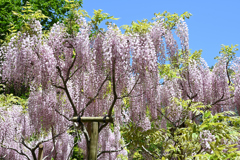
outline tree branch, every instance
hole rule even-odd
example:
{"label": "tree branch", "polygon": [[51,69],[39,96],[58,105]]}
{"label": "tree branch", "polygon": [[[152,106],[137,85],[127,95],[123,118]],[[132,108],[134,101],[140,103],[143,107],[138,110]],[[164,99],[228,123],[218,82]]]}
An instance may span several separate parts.
{"label": "tree branch", "polygon": [[132,92],[140,78],[138,76],[138,78],[133,87],[128,94],[125,95],[121,97],[118,97],[118,99],[122,99],[129,96]]}
{"label": "tree branch", "polygon": [[56,138],[67,131],[69,129],[67,129],[62,132],[56,135],[49,139],[38,142],[36,146],[31,149],[35,151],[37,148],[38,148],[40,144],[47,142],[54,139],[55,138]]}
{"label": "tree branch", "polygon": [[25,140],[23,136],[21,136],[22,140],[22,144],[28,149],[31,151],[32,149],[28,146],[26,145]]}
{"label": "tree branch", "polygon": [[[53,147],[50,153],[43,158],[42,160],[44,160],[51,155],[54,150],[54,147]],[[56,142],[55,143],[56,145]]]}
{"label": "tree branch", "polygon": [[99,134],[100,133],[102,129],[108,125],[108,122],[107,122],[102,125],[101,126],[98,130]]}
{"label": "tree branch", "polygon": [[114,57],[112,64],[112,74],[113,88],[113,92],[114,98],[112,103],[108,112],[108,116],[111,117],[113,108],[116,102],[117,98],[116,88],[115,77],[115,59]]}
{"label": "tree branch", "polygon": [[69,90],[68,92],[67,81],[69,79],[64,80],[64,78],[61,71],[59,66],[56,67],[63,82],[64,86],[64,87],[59,86],[62,87],[60,88],[64,90],[69,100],[74,111],[74,116],[77,116],[77,111],[75,106],[70,95]]}
{"label": "tree branch", "polygon": [[70,79],[69,74],[70,76],[70,71],[74,65],[74,64],[76,60],[77,54],[76,54],[73,60],[73,61],[67,71],[66,80],[66,82]]}
{"label": "tree branch", "polygon": [[20,153],[18,150],[17,150],[13,148],[9,147],[7,147],[1,144],[1,148],[2,147],[6,149],[10,149],[16,152],[21,155],[25,156],[28,160],[31,160],[26,154],[21,151]]}
{"label": "tree branch", "polygon": [[187,68],[188,77],[187,75],[188,81],[189,89],[192,95],[191,87],[189,79],[189,70]]}
{"label": "tree branch", "polygon": [[228,71],[228,66],[230,61],[227,61],[226,68],[226,69],[228,80],[229,81],[228,84],[229,86],[231,84],[230,77]]}
{"label": "tree branch", "polygon": [[156,157],[149,151],[142,145],[142,149],[147,153],[154,158],[158,159],[156,158],[160,157],[158,158],[162,157],[158,154],[157,153],[158,157]]}
{"label": "tree branch", "polygon": [[52,86],[53,86],[60,89],[65,90],[65,88],[61,86],[59,86],[55,84],[52,82],[51,81]]}
{"label": "tree branch", "polygon": [[93,97],[95,98],[91,98],[84,108],[78,113],[78,116],[81,112],[82,113],[81,116],[82,117],[86,108],[96,99],[100,92],[103,86],[108,79],[109,77],[109,75],[107,75],[105,79],[102,83],[95,96]]}
{"label": "tree branch", "polygon": [[129,143],[124,146],[120,148],[122,149],[115,150],[105,151],[101,151],[97,156],[97,158],[101,156],[101,155],[105,153],[109,153],[118,152],[122,150],[127,146],[131,143]]}
{"label": "tree branch", "polygon": [[164,116],[169,122],[173,124],[174,127],[176,127],[175,122],[174,124],[171,120],[167,119],[169,118],[167,117],[157,108],[157,111],[161,113],[160,114]]}
{"label": "tree branch", "polygon": [[69,121],[70,121],[70,119],[61,113],[56,109],[55,110],[58,114],[62,116]]}
{"label": "tree branch", "polygon": [[191,96],[190,97],[188,93],[187,92],[187,97],[192,100],[194,98],[197,96],[197,92],[195,95]]}
{"label": "tree branch", "polygon": [[[229,99],[234,97],[234,95],[231,96],[227,98],[223,99],[224,95],[224,92],[222,96],[222,97],[211,104],[209,105],[213,105],[212,106],[217,104],[218,102],[225,101]],[[198,114],[200,115],[193,116],[192,120],[202,115],[203,114]],[[221,105],[229,105],[227,104],[218,104]],[[205,111],[209,108],[205,109],[203,110]]]}
{"label": "tree branch", "polygon": [[73,147],[72,147],[67,159],[68,160],[70,159],[72,153],[74,148],[78,143],[77,141],[76,143],[74,143]]}
{"label": "tree branch", "polygon": [[60,68],[58,65],[56,68],[58,70],[60,78],[62,79],[63,83],[65,83],[65,81]]}
{"label": "tree branch", "polygon": [[222,97],[211,104],[212,105],[214,105],[221,101],[224,101],[222,100],[224,96],[224,91]]}
{"label": "tree branch", "polygon": [[69,77],[69,79],[80,69],[84,66],[82,64],[82,66],[77,68]]}

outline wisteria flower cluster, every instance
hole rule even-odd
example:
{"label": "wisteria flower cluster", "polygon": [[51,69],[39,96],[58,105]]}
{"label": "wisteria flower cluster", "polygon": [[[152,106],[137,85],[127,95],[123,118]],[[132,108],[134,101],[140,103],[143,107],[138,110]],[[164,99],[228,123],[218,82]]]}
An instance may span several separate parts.
{"label": "wisteria flower cluster", "polygon": [[210,143],[216,141],[216,139],[214,135],[212,135],[212,133],[208,130],[203,130],[200,134],[200,142],[203,148],[203,152],[204,151],[212,153],[211,146],[210,148]]}
{"label": "wisteria flower cluster", "polygon": [[[114,118],[114,129],[110,128],[108,122],[99,124],[99,148],[98,153],[100,159],[116,159],[119,153],[127,155],[127,152],[119,141],[123,139],[120,133],[120,126],[130,122],[141,126],[145,132],[150,129],[153,123],[161,123],[161,128],[167,128],[167,120],[180,125],[179,121],[184,115],[182,106],[174,105],[171,99],[175,97],[213,105],[212,110],[215,114],[223,110],[229,110],[230,106],[240,104],[240,98],[232,100],[232,95],[239,97],[239,87],[240,83],[239,62],[235,61],[235,68],[236,74],[233,80],[236,85],[236,91],[229,91],[226,63],[227,59],[221,58],[211,72],[203,58],[199,61],[193,58],[183,66],[186,70],[181,70],[176,74],[181,78],[174,78],[170,80],[165,75],[164,84],[160,84],[161,76],[159,72],[160,66],[165,64],[166,56],[171,62],[181,62],[178,45],[171,30],[165,28],[162,20],[154,22],[149,31],[143,34],[136,33],[130,34],[122,34],[119,28],[110,24],[107,31],[91,38],[91,27],[82,16],[76,22],[79,26],[79,32],[75,35],[71,35],[66,32],[67,28],[63,23],[54,24],[47,38],[42,35],[40,22],[36,21],[30,25],[35,34],[19,32],[17,36],[13,37],[8,45],[1,48],[0,53],[4,58],[4,63],[0,65],[2,73],[2,79],[9,86],[13,85],[16,90],[20,91],[23,86],[30,89],[27,113],[26,115],[19,115],[19,108],[5,114],[7,121],[2,122],[0,136],[4,138],[1,152],[8,155],[13,159],[19,159],[19,154],[24,158],[34,156],[36,149],[32,151],[40,141],[45,144],[44,156],[49,160],[53,155],[59,159],[68,159],[73,150],[74,142],[74,136],[64,131],[74,126],[76,132],[81,131],[81,140],[78,144],[84,151],[85,157],[89,152],[90,139],[89,134],[92,128],[82,122],[77,126],[71,121],[72,117],[102,117],[106,115]],[[176,33],[181,42],[181,48],[184,58],[189,57],[188,27],[181,18],[176,25]],[[206,152],[212,152],[209,144],[216,139],[208,130],[200,133],[200,141]],[[34,133],[38,135],[45,133],[44,137],[35,139],[25,146],[20,135],[23,135],[24,139],[31,138]],[[165,113],[161,113],[161,108],[166,108]],[[223,100],[227,105],[220,104]],[[20,122],[18,126],[12,123]],[[162,118],[160,122],[158,116]],[[191,117],[196,116],[192,113]]]}

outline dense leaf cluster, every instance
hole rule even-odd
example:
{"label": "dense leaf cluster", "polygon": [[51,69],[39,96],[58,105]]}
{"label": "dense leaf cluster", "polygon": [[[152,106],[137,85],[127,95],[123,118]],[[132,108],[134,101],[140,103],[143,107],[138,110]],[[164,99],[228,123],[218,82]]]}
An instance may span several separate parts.
{"label": "dense leaf cluster", "polygon": [[[1,0],[0,5],[0,41],[1,39],[0,44],[2,44],[5,40],[9,40],[8,39],[7,37],[12,33],[10,32],[20,31],[22,27],[25,23],[26,21],[26,17],[24,17],[25,14],[30,12],[31,13],[35,13],[35,15],[37,15],[41,13],[47,17],[49,18],[47,19],[41,19],[41,24],[43,28],[43,30],[49,30],[53,25],[54,24],[60,21],[61,22],[63,21],[65,16],[67,16],[70,10],[67,6],[68,5],[68,1],[64,0],[57,0],[59,1],[51,0],[40,0],[36,1],[32,0]],[[77,0],[72,2],[73,4],[79,6],[77,7],[82,7],[82,0]],[[22,16],[17,16],[17,15],[21,15]]]}

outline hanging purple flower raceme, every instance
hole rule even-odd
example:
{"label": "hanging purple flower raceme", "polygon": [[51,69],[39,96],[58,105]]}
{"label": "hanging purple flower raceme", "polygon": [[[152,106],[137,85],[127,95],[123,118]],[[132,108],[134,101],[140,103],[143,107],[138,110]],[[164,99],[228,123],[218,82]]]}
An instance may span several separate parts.
{"label": "hanging purple flower raceme", "polygon": [[179,38],[180,38],[182,50],[187,54],[189,49],[189,39],[188,34],[189,36],[188,31],[188,27],[186,23],[183,19],[184,18],[180,18],[176,24],[177,28],[176,31],[175,31]]}
{"label": "hanging purple flower raceme", "polygon": [[34,52],[35,48],[35,44],[38,43],[39,39],[36,35],[31,36],[24,33],[21,35],[19,32],[18,35],[12,38],[9,44],[6,48],[8,52],[4,52],[5,58],[5,59],[3,63],[3,75],[2,79],[7,82],[7,86],[13,84],[16,91],[18,93],[23,85],[27,88],[35,75],[33,74],[39,71],[38,70],[37,66],[35,71],[32,70],[34,65],[37,65],[38,61],[37,60],[37,56]]}
{"label": "hanging purple flower raceme", "polygon": [[155,52],[158,59],[158,61],[160,64],[164,64],[165,62],[165,48],[163,39],[166,31],[165,27],[163,26],[163,22],[162,20],[160,21],[153,22],[153,25],[150,32],[151,37],[155,48]]}
{"label": "hanging purple flower raceme", "polygon": [[[211,97],[213,97],[212,102],[213,103],[214,103],[219,100],[224,98],[229,97],[228,91],[229,92],[227,80],[226,63],[226,59],[224,58],[220,58],[218,62],[214,67],[212,73],[212,93]],[[226,105],[222,107],[219,103],[215,106],[210,109],[213,111],[213,114],[218,113],[223,111],[223,107],[225,107],[224,111],[228,110],[227,106]],[[228,102],[230,102],[229,100]]]}
{"label": "hanging purple flower raceme", "polygon": [[173,57],[177,52],[178,54],[178,46],[176,40],[174,38],[171,30],[167,30],[165,36],[165,41],[166,45],[167,53],[169,57]]}
{"label": "hanging purple flower raceme", "polygon": [[234,86],[234,91],[233,96],[234,94],[234,100],[233,104],[234,110],[237,110],[238,115],[240,112],[240,86],[239,88],[240,84],[240,58],[236,58],[233,62],[230,68],[233,69],[234,73],[235,71],[235,75],[236,76],[232,77],[232,83],[236,84]]}

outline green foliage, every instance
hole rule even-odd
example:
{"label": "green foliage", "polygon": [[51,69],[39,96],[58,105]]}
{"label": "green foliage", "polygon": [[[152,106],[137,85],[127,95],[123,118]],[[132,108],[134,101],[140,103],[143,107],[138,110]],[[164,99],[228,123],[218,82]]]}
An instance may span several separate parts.
{"label": "green foliage", "polygon": [[6,109],[12,106],[13,105],[21,105],[19,106],[23,107],[24,110],[27,109],[27,100],[13,95],[14,94],[9,94],[3,95],[5,94],[0,94],[0,107],[4,107]]}
{"label": "green foliage", "polygon": [[[9,36],[10,33],[8,29],[10,28],[8,27],[12,27],[17,24],[15,23],[13,23],[19,21],[17,17],[15,16],[13,16],[12,11],[20,11],[21,9],[21,1],[19,0],[0,0],[0,33],[0,44],[2,44],[7,36]],[[18,28],[20,28],[20,24],[19,23]],[[11,28],[12,30],[14,29],[12,28]]]}
{"label": "green foliage", "polygon": [[141,154],[141,150],[137,150],[134,154],[133,156],[133,160],[143,160],[143,156]]}
{"label": "green foliage", "polygon": [[[104,29],[103,28],[99,28],[100,24],[105,20],[117,20],[120,18],[114,18],[114,16],[109,16],[109,14],[107,13],[102,13],[103,10],[99,9],[100,10],[94,10],[94,14],[91,18],[88,14],[84,9],[79,9],[79,5],[74,3],[74,1],[70,1],[64,0],[68,3],[67,4],[64,8],[69,9],[70,11],[68,14],[68,18],[64,19],[64,24],[69,27],[68,28],[67,33],[72,34],[79,32],[78,31],[79,27],[75,22],[75,20],[81,16],[84,17],[90,18],[89,24],[92,26],[91,33],[89,37],[89,38],[94,37],[100,33],[103,33]],[[107,21],[105,25],[109,25],[111,23]]]}
{"label": "green foliage", "polygon": [[[64,20],[64,16],[70,11],[69,8],[65,8],[66,5],[68,5],[68,1],[64,0],[57,0],[59,1],[51,0],[43,0],[39,1],[29,0],[29,2],[33,5],[33,9],[34,11],[41,10],[44,15],[51,18],[51,21],[46,20],[42,20],[41,24],[43,25],[43,29],[45,30],[49,30],[54,23],[61,22]],[[75,0],[71,3],[75,5],[82,7],[82,0]],[[24,3],[26,3],[26,0],[23,0]]]}
{"label": "green foliage", "polygon": [[202,50],[196,51],[195,50],[192,54],[191,51],[188,51],[188,53],[183,53],[182,50],[179,50],[178,54],[177,52],[177,55],[170,59],[171,63],[174,67],[175,68],[179,69],[179,71],[182,71],[184,67],[185,70],[188,65],[193,63],[194,62],[198,63],[199,64],[200,64],[200,60],[202,52]]}
{"label": "green foliage", "polygon": [[178,70],[174,69],[173,69],[171,64],[166,64],[160,65],[159,63],[158,67],[159,71],[159,75],[161,76],[161,79],[166,77],[166,80],[172,80],[174,78],[182,78],[178,76]]}
{"label": "green foliage", "polygon": [[84,16],[89,17],[86,11],[81,9],[79,11],[78,9],[80,6],[81,5],[77,3],[77,4],[72,1],[65,0],[66,2],[66,6],[64,8],[69,10],[67,18],[64,19],[64,23],[66,27],[67,25],[67,33],[69,33],[71,35],[76,35],[77,31],[78,33],[79,28],[78,23],[77,25],[76,21],[80,16]]}
{"label": "green foliage", "polygon": [[[77,144],[76,144],[73,149],[73,153],[70,159],[71,160],[83,160],[84,159],[83,154],[83,152],[81,148],[79,148]],[[74,139],[74,143],[75,143],[80,140],[76,137]]]}
{"label": "green foliage", "polygon": [[[239,45],[238,44],[229,46],[230,45],[223,45],[222,43],[221,47],[222,45],[220,52],[218,53],[222,56],[216,56],[214,59],[220,60],[219,59],[224,57],[225,58],[227,59],[227,63],[228,63],[236,58],[236,51],[238,51],[238,48],[235,48]],[[229,68],[228,67],[228,71],[229,75],[233,75],[234,76],[235,74],[233,70]],[[213,70],[214,66],[210,66],[212,67],[209,67],[211,71]]]}
{"label": "green foliage", "polygon": [[137,23],[133,21],[131,24],[131,26],[129,25],[122,25],[121,28],[125,29],[125,33],[135,33],[144,34],[148,32],[149,32],[149,28],[150,28],[152,24],[150,21],[149,23],[147,19],[145,19],[141,21],[137,20]]}
{"label": "green foliage", "polygon": [[[19,15],[23,15],[25,11],[29,13],[24,14],[26,15],[24,16],[33,14],[37,16],[44,15],[52,20],[50,20],[45,18],[41,20],[41,25],[43,26],[43,30],[45,31],[50,30],[54,23],[61,22],[65,19],[64,18],[69,11],[69,8],[64,8],[67,4],[68,3],[64,0],[37,0],[39,1],[31,0],[0,0],[0,44],[2,45],[6,39],[8,42],[10,36],[12,32],[20,31],[24,24],[24,18]],[[74,2],[73,3],[81,7],[82,3],[82,0],[74,0]],[[30,9],[31,11],[29,12],[26,10]],[[30,7],[29,3],[30,5],[31,3],[31,9]]]}
{"label": "green foliage", "polygon": [[124,154],[120,154],[116,157],[119,159],[124,160],[128,160],[128,156],[122,155]]}
{"label": "green foliage", "polygon": [[[134,124],[130,124],[126,126],[121,129],[122,134],[126,142],[131,142],[131,145],[127,148],[134,151],[134,156],[141,159],[139,153],[142,151],[141,146],[143,146],[151,153],[156,157],[160,159],[169,159],[173,158],[184,159],[192,159],[195,157],[198,159],[226,159],[240,156],[240,152],[235,150],[237,150],[236,146],[240,135],[239,130],[240,118],[236,116],[234,112],[229,111],[212,115],[211,111],[205,110],[211,108],[211,106],[206,106],[199,102],[193,102],[190,100],[185,100],[173,98],[173,102],[177,105],[181,105],[183,109],[182,115],[185,117],[178,123],[180,124],[175,126],[171,125],[164,129],[151,128],[150,130],[144,131],[139,127]],[[216,140],[210,143],[211,149],[214,153],[207,152],[202,150],[200,140],[200,133],[204,131],[208,131],[215,136]],[[189,118],[187,113],[191,111],[197,115],[202,114],[203,119],[203,123],[200,125],[197,124]],[[223,143],[223,140],[227,140],[227,143]],[[166,154],[163,157],[163,152]],[[192,155],[193,152],[196,155]]]}
{"label": "green foliage", "polygon": [[192,14],[187,12],[185,12],[179,16],[177,13],[172,14],[166,11],[164,11],[161,15],[160,11],[159,13],[156,13],[153,15],[157,16],[152,19],[155,20],[159,18],[160,16],[160,18],[163,17],[163,20],[165,28],[171,29],[169,30],[175,29],[176,23],[180,18],[183,18],[184,21],[187,17],[188,20]]}
{"label": "green foliage", "polygon": [[[27,106],[27,100],[13,95],[14,94],[9,94],[3,95],[5,94],[0,94],[0,107],[3,107],[4,110],[8,110],[6,109],[11,108],[12,105],[20,105],[18,106],[23,108],[23,109],[22,113],[26,113],[27,111],[26,112]],[[1,118],[4,122],[6,120],[0,115],[0,120]]]}
{"label": "green foliage", "polygon": [[107,13],[102,13],[103,10],[99,9],[100,10],[94,10],[94,14],[92,18],[91,17],[91,22],[94,26],[95,28],[93,29],[97,30],[98,29],[97,25],[98,27],[102,21],[105,20],[110,19],[114,20],[118,20],[120,18],[114,18],[114,16],[109,16],[109,14]]}
{"label": "green foliage", "polygon": [[178,53],[178,54],[174,56],[170,59],[171,58],[167,58],[168,61],[169,59],[171,63],[169,64],[158,64],[159,74],[161,78],[161,79],[165,78],[165,81],[171,80],[175,78],[182,79],[180,76],[180,73],[186,71],[187,68],[189,64],[193,63],[193,61],[198,62],[196,63],[200,64],[200,61],[202,50],[196,51],[192,53],[189,51],[187,56],[184,55],[180,49]]}
{"label": "green foliage", "polygon": [[[42,14],[42,13],[41,9],[35,12],[31,9],[33,9],[31,4],[28,2],[26,2],[26,5],[22,7],[21,13],[18,13],[14,11],[12,11],[13,15],[16,15],[19,19],[23,19],[24,20],[20,22],[21,24],[20,32],[24,33],[28,32],[30,35],[37,34],[35,30],[34,32],[33,29],[31,29],[30,25],[35,18],[35,20],[39,20],[41,21],[43,19],[50,18]],[[12,36],[16,35],[17,30],[16,26],[12,26],[9,30],[11,33],[11,35],[6,38],[7,42],[9,41]]]}
{"label": "green foliage", "polygon": [[[109,14],[107,13],[102,13],[103,10],[99,9],[100,10],[94,10],[94,14],[91,18],[91,19],[90,23],[92,27],[92,29],[91,33],[90,38],[93,37],[97,37],[95,36],[99,33],[101,33],[105,30],[103,28],[99,28],[99,24],[100,25],[102,21],[106,20],[110,20],[110,19],[114,20],[118,20],[120,18],[114,18],[114,16],[109,16]],[[108,21],[104,24],[108,25],[111,23]]]}
{"label": "green foliage", "polygon": [[[175,29],[176,23],[181,17],[185,20],[185,18],[187,18],[189,19],[192,14],[187,12],[185,12],[179,16],[177,13],[171,14],[169,12],[165,11],[161,14],[162,13],[157,13],[153,14],[157,17],[152,18],[152,20],[159,20],[160,17],[160,20],[163,19],[164,25],[166,28],[171,29],[169,30]],[[137,23],[133,21],[132,21],[131,25],[122,25],[121,28],[123,28],[125,30],[125,34],[131,33],[131,34],[135,33],[139,33],[140,35],[145,33],[149,32],[150,27],[154,24],[150,22],[149,23],[147,19],[145,19],[141,21],[137,20]]]}
{"label": "green foliage", "polygon": [[[226,57],[228,61],[229,61],[233,60],[236,56],[234,55],[236,55],[236,51],[238,51],[238,48],[235,47],[239,46],[237,44],[233,46],[232,44],[230,48],[228,45],[223,45],[222,43],[221,51],[218,53],[222,55],[220,56]],[[219,59],[219,56],[217,56],[213,59]]]}

